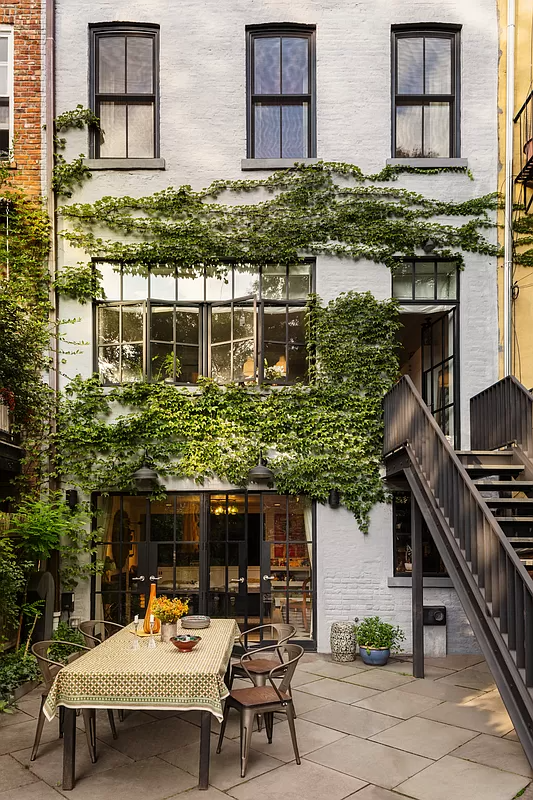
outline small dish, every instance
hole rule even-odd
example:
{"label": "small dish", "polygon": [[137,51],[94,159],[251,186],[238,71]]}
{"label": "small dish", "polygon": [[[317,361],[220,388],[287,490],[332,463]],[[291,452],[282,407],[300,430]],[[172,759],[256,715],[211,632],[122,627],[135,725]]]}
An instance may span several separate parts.
{"label": "small dish", "polygon": [[184,635],[180,635],[169,638],[170,640],[175,647],[177,647],[180,652],[190,652],[202,638],[200,636]]}

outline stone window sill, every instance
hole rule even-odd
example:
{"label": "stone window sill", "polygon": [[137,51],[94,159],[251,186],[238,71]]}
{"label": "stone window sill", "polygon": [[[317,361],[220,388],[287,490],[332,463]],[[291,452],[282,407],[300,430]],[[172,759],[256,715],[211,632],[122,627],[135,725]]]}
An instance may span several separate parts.
{"label": "stone window sill", "polygon": [[124,171],[139,170],[163,170],[166,168],[165,163],[165,159],[161,158],[104,158],[100,159],[84,159],[83,164],[91,170],[120,170]]}
{"label": "stone window sill", "polygon": [[[448,577],[424,577],[423,582],[423,588],[453,588],[452,580]],[[387,586],[390,588],[412,588],[412,577],[407,577],[400,576],[402,577],[389,577],[387,580]]]}
{"label": "stone window sill", "polygon": [[296,163],[301,164],[308,165],[317,163],[319,159],[315,158],[289,159],[291,158],[267,159],[254,158],[250,159],[241,159],[241,170],[245,171],[260,170],[270,170],[287,169],[293,167]]}
{"label": "stone window sill", "polygon": [[386,160],[387,166],[406,166],[424,169],[455,168],[468,168],[468,160],[460,158],[390,158]]}

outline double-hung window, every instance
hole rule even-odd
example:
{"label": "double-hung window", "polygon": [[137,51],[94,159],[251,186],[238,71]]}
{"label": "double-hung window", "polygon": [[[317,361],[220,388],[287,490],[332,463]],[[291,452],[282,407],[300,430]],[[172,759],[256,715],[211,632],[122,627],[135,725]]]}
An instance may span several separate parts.
{"label": "double-hung window", "polygon": [[11,29],[4,26],[0,26],[0,159],[4,160],[9,158],[11,144],[13,136],[13,57],[12,50],[13,42]]}
{"label": "double-hung window", "polygon": [[393,119],[393,158],[451,158],[460,156],[459,133],[459,74],[460,33],[458,28],[417,26],[412,27],[394,26],[392,31]]}
{"label": "double-hung window", "polygon": [[100,120],[101,131],[95,135],[93,155],[97,158],[154,158],[158,156],[158,44],[159,26],[110,24],[91,27],[91,64],[92,108]]}
{"label": "double-hung window", "polygon": [[247,27],[247,43],[248,85],[247,94],[248,116],[248,154],[249,158],[268,159],[288,158],[297,159],[316,156],[315,134],[315,26],[291,25],[260,25]]}
{"label": "double-hung window", "polygon": [[249,265],[228,267],[223,276],[214,275],[211,270],[198,270],[196,275],[176,274],[173,269],[153,268],[145,276],[128,274],[118,265],[98,263],[107,300],[96,305],[96,368],[104,384],[145,380],[194,385],[200,375],[209,376],[221,384],[228,382],[282,384],[306,380],[308,366],[305,332],[305,308],[308,295],[313,289],[313,264],[307,261],[294,265],[253,267]]}

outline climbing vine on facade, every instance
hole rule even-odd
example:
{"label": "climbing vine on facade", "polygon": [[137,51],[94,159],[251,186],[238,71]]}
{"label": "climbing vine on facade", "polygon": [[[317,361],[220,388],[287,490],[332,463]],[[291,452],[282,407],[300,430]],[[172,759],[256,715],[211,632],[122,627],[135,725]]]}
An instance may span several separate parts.
{"label": "climbing vine on facade", "polygon": [[378,302],[371,294],[346,293],[324,307],[313,297],[308,306],[309,329],[313,330],[317,361],[310,384],[266,389],[230,384],[222,387],[208,379],[202,379],[198,388],[187,389],[161,383],[131,383],[106,391],[96,378],[74,380],[67,390],[60,419],[61,466],[67,480],[87,491],[131,490],[131,477],[147,450],[164,484],[170,478],[192,478],[199,484],[214,476],[240,486],[246,485],[248,470],[257,463],[260,453],[267,455],[279,493],[304,494],[324,503],[332,487],[340,492],[344,504],[354,513],[362,529],[366,530],[371,506],[385,497],[380,474],[380,452],[382,433],[381,399],[397,376],[397,343],[398,315],[395,301]]}

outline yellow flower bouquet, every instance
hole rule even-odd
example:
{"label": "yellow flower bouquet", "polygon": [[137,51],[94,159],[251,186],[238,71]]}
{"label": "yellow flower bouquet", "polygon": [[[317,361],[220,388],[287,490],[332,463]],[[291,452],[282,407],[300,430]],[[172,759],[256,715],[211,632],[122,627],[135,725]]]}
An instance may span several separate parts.
{"label": "yellow flower bouquet", "polygon": [[189,602],[188,598],[182,599],[176,598],[172,599],[166,596],[158,596],[153,602],[151,610],[155,617],[159,619],[162,624],[175,623],[183,616],[187,614],[189,610]]}

